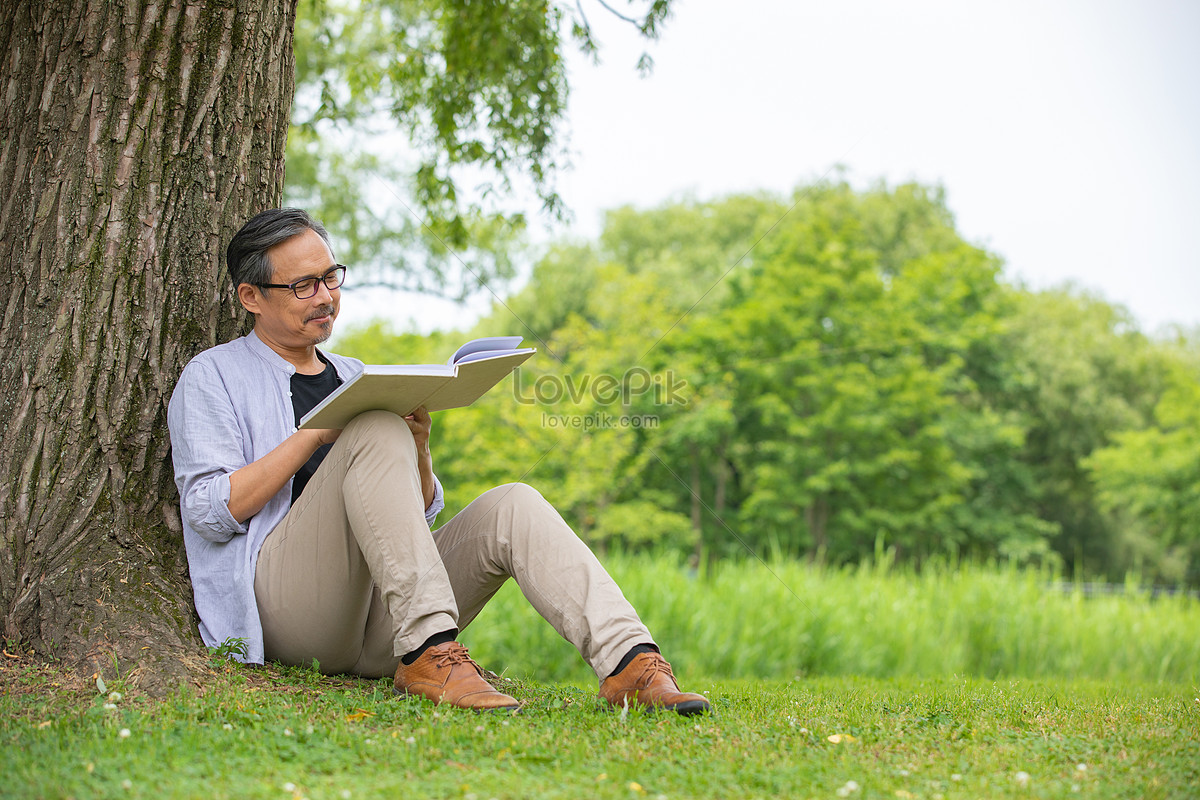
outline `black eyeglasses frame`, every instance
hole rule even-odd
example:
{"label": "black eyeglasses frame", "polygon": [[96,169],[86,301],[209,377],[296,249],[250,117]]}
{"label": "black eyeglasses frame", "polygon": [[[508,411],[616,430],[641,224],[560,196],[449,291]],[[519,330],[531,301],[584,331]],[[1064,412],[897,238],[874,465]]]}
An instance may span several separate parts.
{"label": "black eyeglasses frame", "polygon": [[[306,277],[288,284],[260,283],[255,285],[261,288],[278,288],[291,290],[295,297],[301,300],[309,299],[316,296],[318,284],[324,285],[331,292],[341,287],[344,283],[347,266],[338,264],[319,277]],[[312,292],[301,296],[298,286],[312,280]],[[332,278],[336,274],[337,279],[335,284],[330,285]]]}

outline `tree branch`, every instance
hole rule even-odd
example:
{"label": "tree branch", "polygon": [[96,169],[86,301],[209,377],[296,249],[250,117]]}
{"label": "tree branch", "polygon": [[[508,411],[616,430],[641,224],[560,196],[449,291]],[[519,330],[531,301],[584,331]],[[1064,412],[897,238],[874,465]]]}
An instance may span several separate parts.
{"label": "tree branch", "polygon": [[625,15],[615,9],[603,0],[596,0],[596,2],[615,16],[620,19],[637,27],[641,30],[642,24],[639,20]]}

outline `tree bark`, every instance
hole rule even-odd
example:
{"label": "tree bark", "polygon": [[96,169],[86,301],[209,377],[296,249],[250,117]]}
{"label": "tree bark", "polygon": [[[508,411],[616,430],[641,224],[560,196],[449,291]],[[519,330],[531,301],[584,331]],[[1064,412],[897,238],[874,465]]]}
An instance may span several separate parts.
{"label": "tree bark", "polygon": [[186,574],[166,422],[166,404],[182,367],[193,354],[238,333],[245,323],[226,276],[222,246],[252,213],[280,202],[283,177],[283,157],[294,78],[292,33],[296,4],[272,0],[3,2],[0,6],[0,42],[5,59],[0,77],[0,251],[6,268],[0,290],[0,477],[0,617],[4,634],[54,658],[143,679],[181,673],[200,650]]}

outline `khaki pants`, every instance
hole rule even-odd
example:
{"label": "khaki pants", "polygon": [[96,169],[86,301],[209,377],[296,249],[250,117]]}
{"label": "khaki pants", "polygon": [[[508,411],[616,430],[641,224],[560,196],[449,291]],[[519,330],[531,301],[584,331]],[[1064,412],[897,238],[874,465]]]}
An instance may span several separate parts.
{"label": "khaki pants", "polygon": [[387,412],[367,412],[347,425],[296,503],[263,544],[256,568],[255,593],[263,627],[266,658],[288,664],[310,664],[315,657],[324,673],[353,673],[374,678],[393,674],[401,656],[416,649],[433,633],[467,626],[510,576],[533,606],[581,655],[603,681],[633,645],[654,641],[611,577],[555,510],[535,489],[520,483],[501,486],[484,493],[438,530],[431,532],[426,522],[413,436],[402,418]]}

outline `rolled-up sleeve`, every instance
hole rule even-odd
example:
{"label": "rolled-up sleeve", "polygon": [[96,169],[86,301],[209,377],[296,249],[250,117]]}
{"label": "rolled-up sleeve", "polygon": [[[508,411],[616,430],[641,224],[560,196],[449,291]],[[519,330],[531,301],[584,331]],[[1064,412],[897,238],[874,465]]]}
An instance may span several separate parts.
{"label": "rolled-up sleeve", "polygon": [[248,531],[248,525],[238,522],[229,511],[230,474],[248,463],[244,450],[244,434],[234,412],[232,403],[219,375],[203,363],[191,362],[184,370],[169,403],[168,418],[176,483],[180,496],[181,512],[188,526],[204,539],[214,542],[223,542]]}
{"label": "rolled-up sleeve", "polygon": [[434,478],[435,489],[434,496],[432,501],[425,511],[425,516],[428,524],[431,529],[438,515],[445,507],[443,488],[435,473]]}

